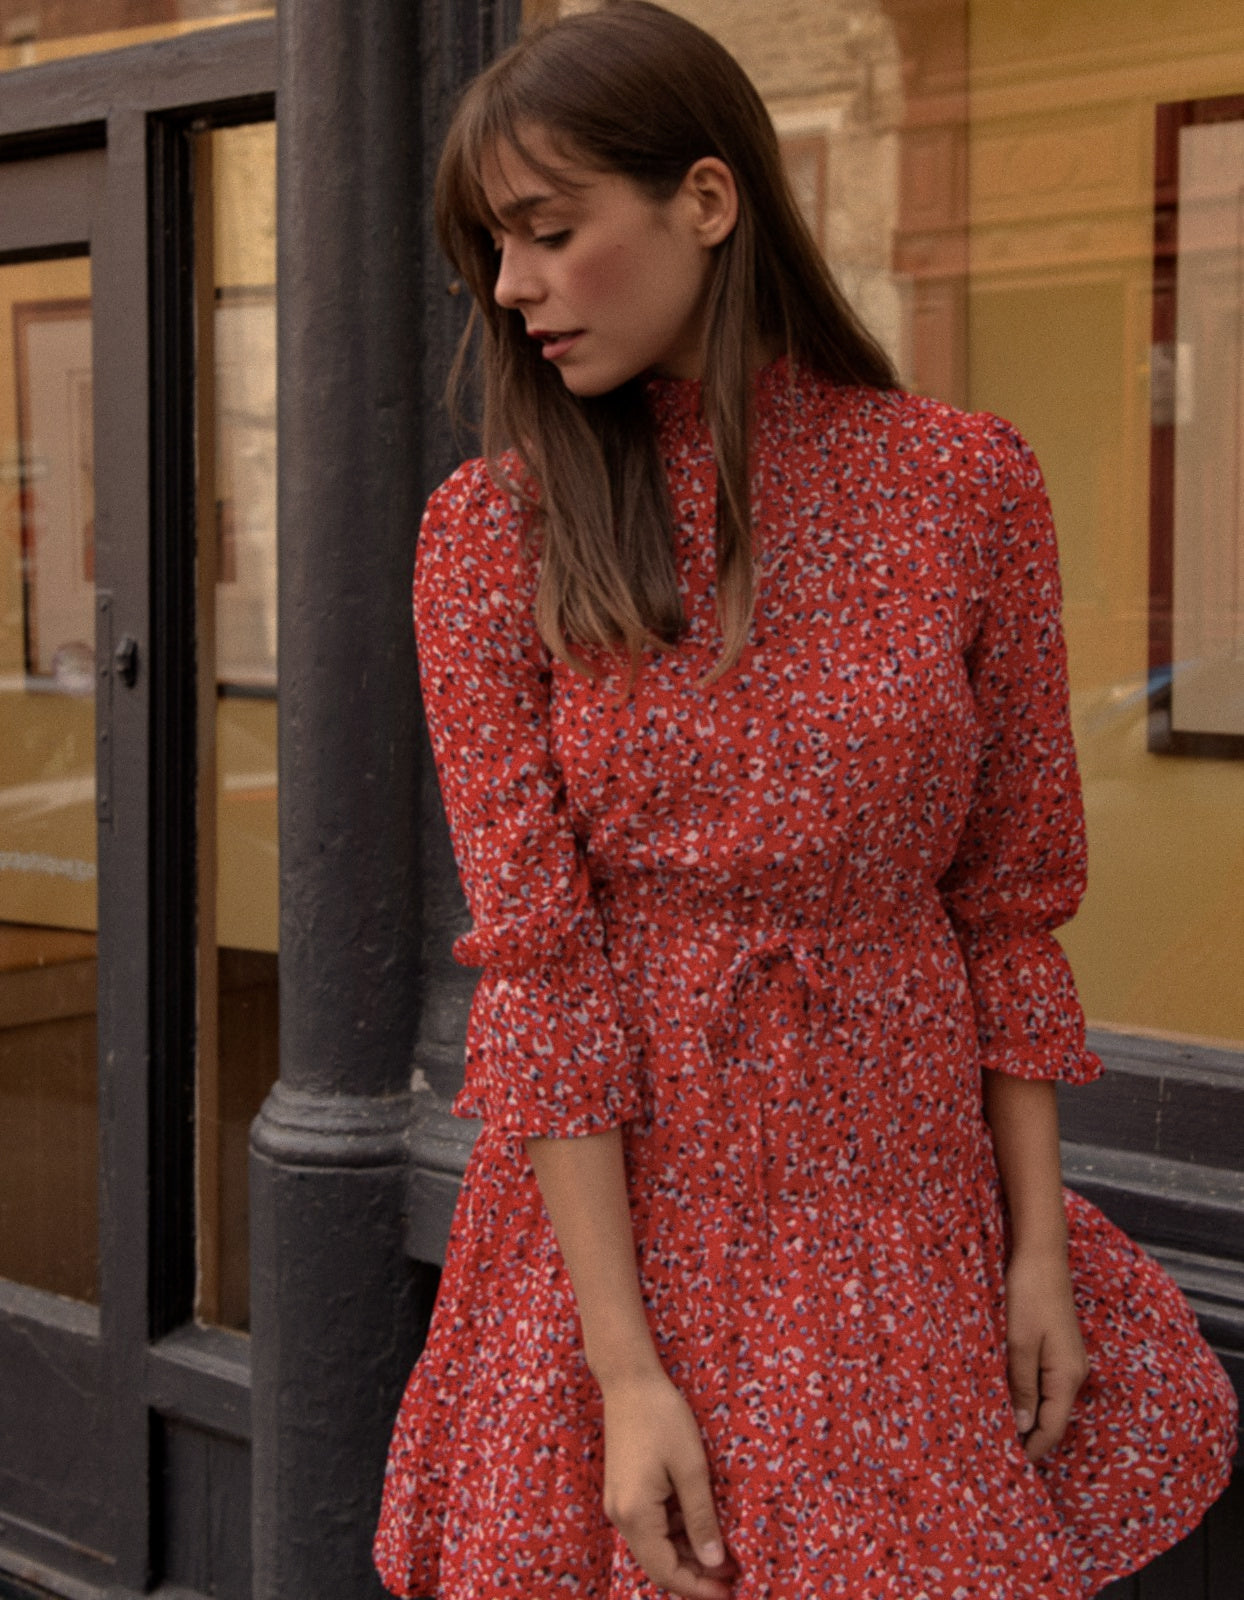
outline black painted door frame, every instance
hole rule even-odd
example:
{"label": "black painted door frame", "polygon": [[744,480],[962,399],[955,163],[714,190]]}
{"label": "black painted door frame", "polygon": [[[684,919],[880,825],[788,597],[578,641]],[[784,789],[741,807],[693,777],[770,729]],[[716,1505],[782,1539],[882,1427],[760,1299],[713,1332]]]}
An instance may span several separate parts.
{"label": "black painted door frame", "polygon": [[[167,1506],[162,1454],[172,1427],[237,1445],[223,1456],[239,1480],[225,1496],[249,1531],[250,1352],[246,1339],[194,1323],[195,802],[194,725],[195,694],[192,133],[203,127],[271,118],[276,76],[275,27],[262,21],[25,69],[0,77],[0,255],[89,244],[92,264],[96,509],[99,958],[100,1298],[99,1311],[13,1284],[0,1284],[0,1569],[73,1595],[141,1593],[161,1582]],[[113,677],[112,649],[127,634],[137,641],[137,674],[132,687]]]}

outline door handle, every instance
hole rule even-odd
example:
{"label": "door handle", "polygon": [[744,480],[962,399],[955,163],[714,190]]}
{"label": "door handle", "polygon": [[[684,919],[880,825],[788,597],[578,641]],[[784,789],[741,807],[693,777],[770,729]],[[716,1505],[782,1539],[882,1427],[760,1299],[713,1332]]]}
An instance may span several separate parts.
{"label": "door handle", "polygon": [[138,669],[138,642],[133,636],[127,634],[122,637],[115,650],[113,659],[116,678],[126,687],[132,687],[136,681]]}
{"label": "door handle", "polygon": [[139,661],[138,641],[131,635],[125,633],[113,649],[113,593],[107,590],[98,590],[96,594],[96,635],[98,654],[96,697],[96,761],[95,772],[96,816],[100,824],[112,825],[114,687],[118,683],[128,688],[136,683]]}

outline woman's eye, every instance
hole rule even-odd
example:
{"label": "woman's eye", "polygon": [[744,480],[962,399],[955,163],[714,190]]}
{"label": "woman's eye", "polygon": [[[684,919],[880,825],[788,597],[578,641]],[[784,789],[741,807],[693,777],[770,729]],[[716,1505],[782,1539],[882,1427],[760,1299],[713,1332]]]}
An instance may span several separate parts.
{"label": "woman's eye", "polygon": [[561,230],[542,235],[533,235],[533,243],[550,248],[557,248],[564,244],[570,237],[570,230]]}

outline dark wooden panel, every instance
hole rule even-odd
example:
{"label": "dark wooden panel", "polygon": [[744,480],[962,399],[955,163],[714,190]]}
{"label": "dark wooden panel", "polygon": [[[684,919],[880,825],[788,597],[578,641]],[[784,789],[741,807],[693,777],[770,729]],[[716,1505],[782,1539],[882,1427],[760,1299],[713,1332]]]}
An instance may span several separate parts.
{"label": "dark wooden panel", "polygon": [[1244,1593],[1244,1470],[1238,1467],[1227,1493],[1210,1514],[1204,1527],[1207,1556],[1207,1577],[1206,1600],[1239,1600]]}
{"label": "dark wooden panel", "polygon": [[36,1590],[7,1577],[0,1572],[0,1600],[46,1600],[46,1591]]}
{"label": "dark wooden panel", "polygon": [[52,61],[5,75],[4,92],[0,105],[0,148],[19,156],[32,145],[45,148],[69,138],[79,142],[121,106],[149,111],[210,109],[214,115],[222,102],[232,102],[240,115],[249,116],[256,105],[270,104],[276,76],[276,31],[274,19],[265,19],[58,61]]}
{"label": "dark wooden panel", "polygon": [[1064,1142],[1063,1167],[1067,1184],[1097,1205],[1137,1241],[1224,1260],[1239,1260],[1244,1251],[1244,1169],[1214,1168],[1126,1150]]}
{"label": "dark wooden panel", "polygon": [[112,621],[116,640],[128,633],[139,641],[139,671],[134,687],[113,680],[110,727],[113,776],[111,822],[99,828],[101,1186],[101,1270],[109,1310],[104,1329],[112,1392],[111,1489],[118,1582],[141,1592],[148,1576],[150,1504],[149,1419],[141,1388],[148,1337],[149,1140],[151,1049],[149,995],[151,975],[148,911],[151,863],[150,812],[150,507],[148,286],[150,281],[147,194],[148,131],[146,115],[120,103],[110,116],[105,209],[92,254],[96,321],[95,431],[97,583],[113,596]]}
{"label": "dark wooden panel", "polygon": [[152,1347],[147,1353],[145,1398],[148,1405],[165,1418],[241,1441],[250,1438],[250,1349],[248,1340],[223,1329],[188,1324]]}
{"label": "dark wooden panel", "polygon": [[71,245],[84,247],[92,235],[101,186],[103,159],[96,150],[87,150],[51,155],[40,160],[11,166],[6,170],[4,204],[0,211],[0,251],[29,251],[33,248],[58,248]]}
{"label": "dark wooden panel", "polygon": [[[3,1521],[3,1536],[0,1540],[0,1568],[6,1580],[30,1585],[39,1600],[50,1600],[54,1594],[69,1600],[120,1600],[116,1585],[116,1566],[99,1552],[77,1544],[69,1537],[44,1527],[9,1517]],[[50,1582],[56,1585],[54,1590],[43,1586]],[[132,1600],[131,1595],[122,1593],[125,1600]]]}
{"label": "dark wooden panel", "polygon": [[162,1425],[161,1518],[158,1569],[165,1583],[223,1600],[252,1600],[250,1536],[251,1484],[249,1449],[242,1443],[166,1420]]}
{"label": "dark wooden panel", "polygon": [[1204,1600],[1206,1593],[1206,1530],[1202,1527],[1159,1557],[1138,1575],[1137,1600]]}
{"label": "dark wooden panel", "polygon": [[105,1560],[111,1533],[107,1429],[102,1393],[102,1364],[97,1315],[92,1309],[7,1283],[0,1287],[0,1370],[7,1379],[0,1387],[0,1438],[7,1442],[0,1464],[0,1519],[55,1531]]}
{"label": "dark wooden panel", "polygon": [[1091,1029],[1089,1041],[1107,1068],[1106,1076],[1089,1086],[1062,1086],[1059,1097],[1063,1136],[1071,1142],[1142,1152],[1182,1162],[1237,1171],[1244,1167],[1244,1052],[1111,1033]]}

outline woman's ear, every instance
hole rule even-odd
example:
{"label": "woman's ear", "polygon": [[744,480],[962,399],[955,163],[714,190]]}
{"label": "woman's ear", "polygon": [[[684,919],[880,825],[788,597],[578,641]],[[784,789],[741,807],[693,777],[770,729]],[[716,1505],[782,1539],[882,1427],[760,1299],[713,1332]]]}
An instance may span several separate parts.
{"label": "woman's ear", "polygon": [[703,157],[694,163],[684,176],[681,191],[691,207],[692,224],[701,244],[707,248],[712,248],[724,241],[734,229],[738,216],[738,193],[733,173],[725,162],[715,157]]}

